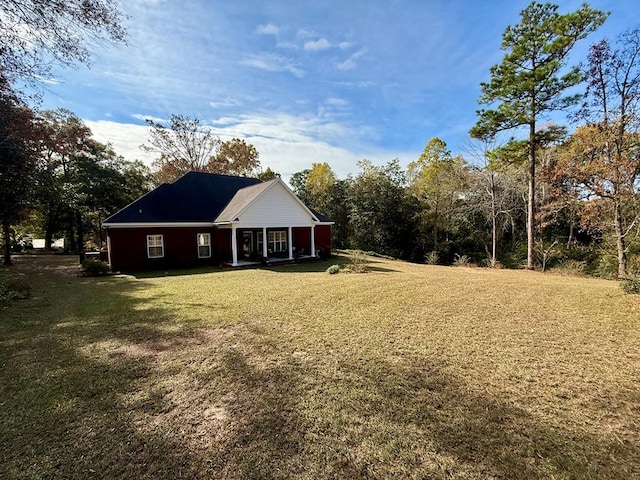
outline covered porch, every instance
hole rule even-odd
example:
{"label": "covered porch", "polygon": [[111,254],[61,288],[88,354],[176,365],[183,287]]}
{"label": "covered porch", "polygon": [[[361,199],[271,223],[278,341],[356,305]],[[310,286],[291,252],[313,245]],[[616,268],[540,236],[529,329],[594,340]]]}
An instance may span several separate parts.
{"label": "covered porch", "polygon": [[315,225],[309,226],[295,226],[248,228],[242,228],[233,224],[228,227],[231,231],[230,239],[231,247],[231,260],[224,263],[234,267],[251,266],[266,264],[288,263],[297,260],[304,260],[315,259],[317,256],[315,240]]}

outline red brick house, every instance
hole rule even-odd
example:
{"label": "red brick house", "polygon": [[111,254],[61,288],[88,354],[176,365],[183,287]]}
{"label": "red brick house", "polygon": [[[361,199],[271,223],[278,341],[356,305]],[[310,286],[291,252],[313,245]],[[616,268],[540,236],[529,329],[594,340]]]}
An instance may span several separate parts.
{"label": "red brick house", "polygon": [[264,182],[258,179],[196,172],[191,172],[170,184],[163,184],[130,204],[104,221],[103,226],[106,230],[109,259],[112,271],[125,271],[179,267],[223,263],[235,266],[264,262],[291,260],[300,256],[315,258],[320,250],[330,248],[332,221],[304,205],[280,178]]}

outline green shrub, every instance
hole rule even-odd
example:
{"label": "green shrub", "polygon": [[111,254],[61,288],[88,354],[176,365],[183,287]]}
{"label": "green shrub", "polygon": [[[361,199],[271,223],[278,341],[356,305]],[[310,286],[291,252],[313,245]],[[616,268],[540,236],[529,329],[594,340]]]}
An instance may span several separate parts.
{"label": "green shrub", "polygon": [[340,272],[340,266],[335,264],[327,268],[326,272],[329,274],[336,274]]}
{"label": "green shrub", "polygon": [[82,265],[83,269],[83,274],[90,277],[101,276],[106,275],[109,271],[109,267],[108,263],[93,258],[85,259]]}
{"label": "green shrub", "polygon": [[620,285],[623,291],[628,294],[640,294],[640,277],[633,277],[627,278],[622,280]]}
{"label": "green shrub", "polygon": [[6,275],[0,275],[0,305],[5,305],[14,300],[27,298],[29,294],[30,289],[29,285],[18,279],[13,278]]}

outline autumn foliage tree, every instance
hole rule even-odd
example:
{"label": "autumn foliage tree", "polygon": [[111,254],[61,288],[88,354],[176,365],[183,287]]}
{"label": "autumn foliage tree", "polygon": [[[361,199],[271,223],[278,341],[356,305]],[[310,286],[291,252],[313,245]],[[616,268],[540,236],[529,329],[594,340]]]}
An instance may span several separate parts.
{"label": "autumn foliage tree", "polygon": [[[627,274],[627,236],[639,228],[640,215],[639,204],[636,187],[640,172],[640,137],[636,134],[627,134],[619,138],[612,131],[601,124],[592,124],[579,127],[563,150],[554,168],[555,177],[565,183],[571,183],[573,193],[582,200],[582,221],[585,228],[612,234],[616,247],[618,266],[618,276],[622,277]],[[618,150],[613,147],[616,143],[622,141],[628,147]]]}
{"label": "autumn foliage tree", "polygon": [[636,29],[625,33],[619,38],[617,48],[612,48],[608,41],[604,40],[591,47],[585,72],[588,87],[583,104],[576,117],[588,122],[577,129],[557,160],[550,168],[551,175],[557,184],[570,187],[575,196],[582,198],[582,220],[585,225],[611,234],[615,244],[618,276],[623,277],[628,273],[628,240],[633,232],[637,232],[640,219],[637,188],[640,177],[640,30]]}
{"label": "autumn foliage tree", "polygon": [[149,119],[145,120],[150,127],[148,143],[141,146],[143,150],[158,154],[158,158],[154,163],[156,184],[171,182],[191,171],[227,174],[244,176],[257,173],[260,167],[259,154],[254,146],[241,139],[236,138],[223,142],[215,135],[211,129],[203,125],[198,118],[181,115],[172,115],[167,125],[155,120]]}
{"label": "autumn foliage tree", "polygon": [[210,158],[204,170],[211,173],[229,174],[241,176],[247,176],[257,174],[260,166],[259,157],[259,153],[253,145],[248,143],[243,139],[233,138],[230,140],[220,142],[218,152]]}

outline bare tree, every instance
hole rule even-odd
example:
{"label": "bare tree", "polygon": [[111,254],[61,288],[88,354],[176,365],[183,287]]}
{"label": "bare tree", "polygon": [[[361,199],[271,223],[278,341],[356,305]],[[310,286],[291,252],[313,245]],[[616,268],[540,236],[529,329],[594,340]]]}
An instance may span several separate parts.
{"label": "bare tree", "polygon": [[198,118],[181,115],[172,115],[167,125],[155,120],[147,119],[147,123],[151,128],[148,143],[141,146],[143,150],[159,154],[159,158],[154,162],[156,183],[172,182],[181,176],[191,171],[238,175],[246,175],[256,173],[259,168],[259,154],[255,147],[241,139],[236,138],[223,142],[217,137],[209,127],[203,126]]}
{"label": "bare tree", "polygon": [[158,183],[173,181],[189,171],[207,171],[207,167],[211,159],[219,152],[221,141],[210,129],[201,125],[201,121],[195,117],[180,115],[171,115],[168,125],[151,119],[145,120],[151,128],[148,143],[141,146],[142,150],[160,154],[159,158],[153,163],[157,171],[156,175]]}
{"label": "bare tree", "polygon": [[78,63],[89,63],[90,59],[89,45],[104,42],[125,42],[126,31],[122,24],[123,16],[119,9],[117,0],[0,0],[0,74],[11,81],[21,79],[33,83],[50,74],[52,61],[68,66]]}

